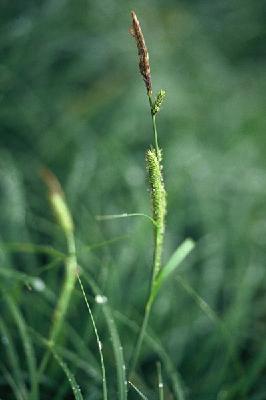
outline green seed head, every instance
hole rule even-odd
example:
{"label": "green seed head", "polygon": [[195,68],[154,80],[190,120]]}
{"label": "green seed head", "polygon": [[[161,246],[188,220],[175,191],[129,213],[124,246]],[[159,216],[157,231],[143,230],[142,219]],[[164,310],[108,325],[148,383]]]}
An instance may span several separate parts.
{"label": "green seed head", "polygon": [[49,196],[52,208],[57,219],[59,225],[63,230],[66,234],[67,233],[73,232],[74,227],[73,226],[73,222],[67,205],[64,198],[58,193],[50,193]]}
{"label": "green seed head", "polygon": [[146,156],[146,163],[149,177],[149,181],[151,190],[151,194],[153,213],[153,217],[156,223],[158,229],[162,232],[164,232],[164,227],[166,211],[166,194],[163,180],[161,163],[162,157],[160,149],[158,156],[157,155],[155,149],[152,148],[147,151]]}
{"label": "green seed head", "polygon": [[166,95],[166,92],[164,90],[160,90],[160,91],[157,96],[152,106],[152,114],[155,115],[159,112],[162,104]]}

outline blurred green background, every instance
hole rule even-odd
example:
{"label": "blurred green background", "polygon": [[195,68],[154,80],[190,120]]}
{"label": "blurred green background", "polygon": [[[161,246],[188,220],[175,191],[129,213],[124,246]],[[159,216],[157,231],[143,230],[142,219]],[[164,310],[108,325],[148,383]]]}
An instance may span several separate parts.
{"label": "blurred green background", "polygon": [[[141,22],[149,50],[154,91],[165,89],[168,97],[158,117],[159,142],[164,152],[164,170],[168,199],[167,229],[164,256],[165,261],[185,237],[192,237],[197,243],[196,249],[181,267],[178,274],[162,290],[154,308],[149,331],[156,336],[160,349],[168,353],[174,368],[179,374],[185,399],[210,400],[239,399],[266,400],[266,356],[265,267],[266,245],[266,112],[266,2],[261,0],[166,0],[162,1],[82,0],[0,0],[0,167],[1,311],[1,317],[7,326],[23,369],[24,357],[15,322],[4,300],[4,290],[8,290],[28,324],[45,337],[63,277],[63,265],[40,275],[45,288],[28,289],[23,282],[2,271],[18,271],[35,276],[48,261],[48,256],[8,252],[6,243],[24,243],[47,244],[64,251],[64,241],[50,211],[44,185],[39,176],[41,166],[47,166],[59,177],[75,220],[80,264],[93,275],[107,297],[116,315],[126,360],[130,357],[136,334],[123,319],[122,314],[139,325],[148,288],[152,256],[152,228],[145,219],[137,218],[99,222],[95,215],[139,212],[150,213],[150,203],[143,155],[153,139],[145,88],[138,72],[136,46],[128,31],[131,9],[135,10]],[[92,351],[96,352],[96,345],[78,288],[66,321],[72,328],[65,328],[65,349],[72,349],[77,359],[62,353],[73,371],[86,399],[101,399],[100,382],[80,360],[90,359],[76,343],[80,340]],[[145,343],[139,365],[139,385],[151,400],[156,398],[156,359],[161,358],[166,389],[166,399],[172,399],[173,387],[164,359]],[[43,386],[41,399],[72,399],[64,374],[53,365]],[[115,373],[108,332],[98,305],[94,306],[96,320],[104,345],[111,398],[116,399]],[[6,337],[2,330],[1,365],[10,370]],[[5,373],[0,380],[0,398],[13,399]],[[91,303],[94,298],[86,287]],[[41,349],[35,344],[38,358]],[[131,399],[138,395],[130,392]]]}

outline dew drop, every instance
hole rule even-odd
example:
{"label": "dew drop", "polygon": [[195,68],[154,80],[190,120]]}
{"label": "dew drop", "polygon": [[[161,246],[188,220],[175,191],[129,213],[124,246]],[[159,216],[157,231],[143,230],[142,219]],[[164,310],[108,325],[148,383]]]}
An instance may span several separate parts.
{"label": "dew drop", "polygon": [[32,282],[32,286],[36,291],[41,292],[45,289],[45,284],[43,280],[39,278],[35,278]]}
{"label": "dew drop", "polygon": [[108,300],[106,296],[100,295],[96,295],[95,298],[96,303],[101,304],[105,304]]}

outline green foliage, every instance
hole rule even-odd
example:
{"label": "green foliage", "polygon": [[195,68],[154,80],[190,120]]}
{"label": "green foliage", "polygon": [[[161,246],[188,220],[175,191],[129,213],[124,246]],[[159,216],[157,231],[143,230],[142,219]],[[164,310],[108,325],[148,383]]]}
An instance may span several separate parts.
{"label": "green foliage", "polygon": [[52,352],[54,356],[55,359],[63,370],[68,380],[74,395],[75,400],[82,400],[84,399],[82,395],[79,387],[77,383],[75,378],[71,372],[68,367],[54,350],[52,350]]}
{"label": "green foliage", "polygon": [[[127,377],[129,361],[140,325],[150,274],[152,251],[151,225],[143,218],[127,218],[111,221],[96,221],[95,215],[149,214],[150,208],[142,149],[150,145],[152,135],[143,85],[136,72],[136,54],[128,31],[132,2],[108,0],[101,2],[59,0],[19,1],[2,0],[0,7],[1,32],[0,37],[0,142],[0,257],[1,293],[0,346],[1,360],[0,397],[6,400],[27,400],[36,393],[36,374],[46,348],[35,339],[34,330],[47,338],[64,279],[68,256],[62,231],[54,221],[39,174],[41,168],[46,165],[60,178],[74,220],[78,262],[81,266],[81,277],[102,343],[109,399],[118,399],[118,374],[122,377],[122,358],[110,338],[116,337],[103,307],[108,307],[122,345]],[[198,243],[195,249],[161,286],[144,339],[135,386],[150,399],[158,397],[156,362],[161,361],[165,398],[192,400],[234,399],[263,400],[266,392],[265,307],[266,204],[265,119],[266,70],[265,65],[265,5],[263,1],[153,1],[133,3],[143,26],[152,64],[152,78],[156,88],[165,87],[168,102],[158,116],[160,147],[164,148],[164,171],[168,208],[164,255],[162,265],[166,265],[176,246],[189,236]],[[84,399],[102,400],[102,377],[95,336],[80,290],[77,284],[72,292],[54,349],[62,363],[52,357],[39,385],[40,398],[58,400],[74,397],[66,371],[80,387]],[[86,275],[91,277],[108,300],[107,304],[96,303],[94,289]],[[127,398],[137,398],[138,394],[130,386]]]}

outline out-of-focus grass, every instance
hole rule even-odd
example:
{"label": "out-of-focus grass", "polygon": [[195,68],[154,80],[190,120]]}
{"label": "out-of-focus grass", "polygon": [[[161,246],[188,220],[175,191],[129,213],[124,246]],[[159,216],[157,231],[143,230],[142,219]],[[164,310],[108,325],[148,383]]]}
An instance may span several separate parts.
{"label": "out-of-focus grass", "polygon": [[[132,349],[146,296],[152,255],[152,237],[150,223],[142,218],[97,222],[95,215],[140,212],[149,213],[150,207],[144,168],[144,149],[150,144],[152,135],[143,85],[138,76],[135,46],[128,33],[130,8],[134,7],[141,19],[150,54],[155,89],[166,88],[168,98],[158,119],[161,145],[164,151],[166,185],[168,193],[168,208],[165,260],[185,237],[190,236],[197,241],[197,249],[178,272],[181,276],[165,286],[156,302],[147,339],[140,362],[138,387],[150,398],[157,395],[156,361],[161,358],[166,400],[175,392],[171,372],[177,373],[181,391],[187,399],[241,399],[262,400],[266,397],[265,374],[266,361],[265,332],[265,275],[266,235],[265,88],[265,3],[258,0],[189,2],[159,1],[134,2],[105,0],[101,2],[57,0],[45,1],[3,1],[0,6],[0,118],[1,140],[0,160],[1,318],[1,359],[0,398],[14,399],[13,391],[21,394],[31,383],[29,349],[34,348],[34,357],[40,360],[43,350],[31,331],[36,331],[46,337],[63,278],[64,266],[61,256],[65,249],[61,233],[54,222],[38,172],[45,164],[61,178],[75,220],[78,258],[85,271],[93,276],[114,312],[127,363]],[[101,399],[101,375],[92,328],[77,287],[65,324],[64,334],[55,350],[75,376],[85,398]],[[100,304],[94,304],[93,311],[103,344],[110,398],[116,398],[115,365],[109,334]],[[54,362],[41,386],[41,398],[66,399],[71,388],[60,368]],[[32,251],[22,243],[50,246],[60,252]],[[89,300],[93,304],[94,294],[84,281]]]}

